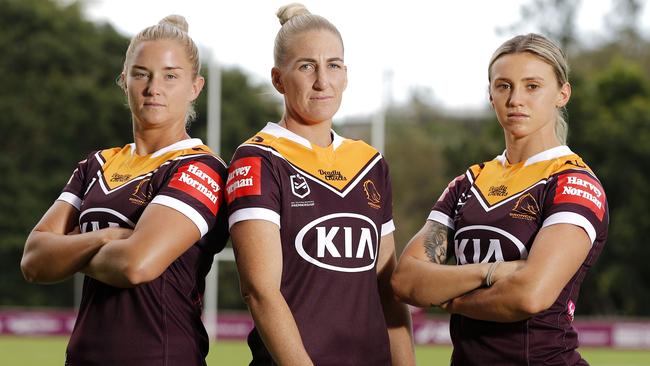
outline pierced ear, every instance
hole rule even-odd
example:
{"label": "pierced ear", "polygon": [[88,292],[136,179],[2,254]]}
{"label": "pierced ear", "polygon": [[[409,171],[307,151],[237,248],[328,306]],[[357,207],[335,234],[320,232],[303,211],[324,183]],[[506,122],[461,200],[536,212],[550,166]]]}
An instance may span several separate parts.
{"label": "pierced ear", "polygon": [[282,76],[281,70],[277,67],[273,67],[271,71],[272,81],[272,83],[274,87],[279,93],[284,94],[285,92],[284,85],[283,85],[281,76]]}

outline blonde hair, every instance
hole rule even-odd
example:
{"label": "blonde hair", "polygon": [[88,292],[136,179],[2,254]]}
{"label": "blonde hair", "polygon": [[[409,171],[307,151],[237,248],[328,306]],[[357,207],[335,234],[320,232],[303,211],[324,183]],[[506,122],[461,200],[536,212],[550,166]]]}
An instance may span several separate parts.
{"label": "blonde hair", "polygon": [[[536,56],[553,68],[559,86],[561,87],[568,82],[569,68],[566,56],[560,47],[554,42],[548,38],[539,34],[531,33],[517,36],[505,42],[494,52],[491,58],[488,69],[488,79],[491,84],[491,68],[495,61],[502,56],[506,55],[526,52]],[[558,108],[555,126],[555,133],[560,143],[566,144],[567,140],[568,130],[566,107]]]}
{"label": "blonde hair", "polygon": [[[192,67],[192,80],[196,79],[200,72],[201,65],[199,55],[198,48],[192,39],[188,34],[188,24],[184,17],[179,15],[169,15],[161,20],[155,25],[146,28],[141,31],[132,38],[126,52],[122,74],[127,74],[129,64],[135,52],[136,47],[142,42],[158,40],[175,40],[182,45],[189,60]],[[186,123],[193,121],[196,117],[196,111],[194,105],[194,101],[189,105],[186,117]],[[117,79],[117,84],[126,92],[126,81],[121,77]]]}
{"label": "blonde hair", "polygon": [[338,37],[343,47],[343,41],[340,33],[336,27],[324,17],[310,13],[304,5],[297,3],[291,3],[280,8],[276,14],[280,22],[281,27],[276,36],[274,46],[274,58],[275,66],[278,67],[284,64],[286,60],[287,49],[292,37],[304,32],[314,30],[328,30]]}

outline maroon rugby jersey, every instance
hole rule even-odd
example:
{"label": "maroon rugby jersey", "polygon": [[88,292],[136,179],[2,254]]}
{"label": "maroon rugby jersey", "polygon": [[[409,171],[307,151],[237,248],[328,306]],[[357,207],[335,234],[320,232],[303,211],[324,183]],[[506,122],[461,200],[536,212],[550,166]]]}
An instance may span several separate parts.
{"label": "maroon rugby jersey", "polygon": [[586,259],[550,308],[526,320],[509,323],[502,323],[476,320],[457,314],[451,316],[450,331],[454,347],[452,365],[568,365],[587,364],[576,350],[578,346],[577,334],[572,325],[580,287],[588,269],[592,266],[605,245],[609,218],[606,197],[600,182],[586,164],[566,146],[560,146],[540,153],[521,163],[509,164],[504,154],[489,162],[473,166],[464,174],[451,182],[432,210],[429,219],[442,223],[454,230],[454,246],[457,265],[526,259],[537,233],[542,227],[562,223],[572,224],[583,228],[593,243]]}
{"label": "maroon rugby jersey", "polygon": [[[363,142],[344,139],[332,132],[333,142],[328,148],[314,146],[307,140],[274,123],[269,123],[264,129],[237,149],[230,166],[226,189],[230,226],[242,220],[263,219],[277,224],[280,229],[283,260],[281,291],[291,310],[308,354],[317,366],[374,365],[390,365],[390,350],[386,326],[378,291],[376,268],[380,237],[393,232],[391,187],[386,163],[376,150]],[[255,329],[248,337],[253,357],[252,365],[273,365],[272,360]]]}
{"label": "maroon rugby jersey", "polygon": [[225,164],[197,139],[186,139],[144,157],[134,154],[134,144],[92,153],[79,164],[59,198],[77,208],[80,212],[79,223],[82,233],[112,226],[134,228],[147,205],[153,203],[171,207],[188,217],[200,229],[201,239],[178,258],[156,280],[131,288],[117,288],[85,276],[82,299],[77,319],[66,353],[66,365],[130,365],[137,366],[160,365],[204,365],[208,349],[208,337],[200,318],[206,275],[210,268],[214,254],[222,249],[228,237],[223,192],[226,170]]}

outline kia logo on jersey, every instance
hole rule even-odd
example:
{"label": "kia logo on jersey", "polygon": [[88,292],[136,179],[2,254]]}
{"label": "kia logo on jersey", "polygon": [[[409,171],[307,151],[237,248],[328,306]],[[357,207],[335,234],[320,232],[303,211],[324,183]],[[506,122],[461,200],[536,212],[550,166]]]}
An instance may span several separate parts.
{"label": "kia logo on jersey", "polygon": [[353,213],[337,213],[321,217],[309,223],[298,232],[295,241],[295,248],[299,255],[308,262],[321,268],[342,272],[360,272],[374,269],[376,263],[379,237],[377,228],[373,221],[365,216]]}
{"label": "kia logo on jersey", "polygon": [[310,194],[310,188],[305,179],[300,174],[290,175],[292,193],[299,198],[303,198]]}
{"label": "kia logo on jersey", "polygon": [[509,232],[498,228],[484,225],[473,225],[464,227],[457,231],[454,237],[454,248],[458,264],[477,263],[482,263],[518,259],[526,259],[528,255],[527,249],[521,241]]}
{"label": "kia logo on jersey", "polygon": [[80,232],[83,233],[94,231],[110,227],[118,227],[133,228],[135,227],[135,223],[121,213],[110,208],[98,207],[87,209],[81,212],[79,219],[80,227]]}

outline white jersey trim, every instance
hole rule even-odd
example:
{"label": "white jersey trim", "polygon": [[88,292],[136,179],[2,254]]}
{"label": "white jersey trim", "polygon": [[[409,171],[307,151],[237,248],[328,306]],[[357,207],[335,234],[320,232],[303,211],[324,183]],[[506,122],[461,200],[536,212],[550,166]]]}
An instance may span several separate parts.
{"label": "white jersey trim", "polygon": [[194,208],[186,203],[182,201],[172,197],[163,195],[157,195],[150,203],[158,204],[172,208],[181,213],[187,217],[196,225],[199,230],[202,238],[209,230],[208,224],[198,211]]}
{"label": "white jersey trim", "polygon": [[[259,132],[267,133],[276,137],[282,137],[291,140],[304,146],[312,150],[312,145],[310,141],[299,135],[283,127],[276,123],[271,122],[267,122],[266,126]],[[338,135],[334,130],[330,130],[332,137],[332,147],[334,151],[341,145],[344,140],[344,138]]]}
{"label": "white jersey trim", "polygon": [[[160,149],[156,151],[151,154],[150,158],[155,158],[164,154],[168,152],[173,151],[187,149],[203,144],[202,140],[198,138],[189,138],[191,139],[186,139],[179,141],[167,146]],[[136,150],[136,143],[131,143],[127,145],[130,147],[130,151],[131,155],[134,155]]]}
{"label": "white jersey trim", "polygon": [[[542,161],[549,160],[565,156],[574,154],[567,145],[561,145],[541,152],[528,158],[523,166],[528,166]],[[508,163],[506,155],[506,151],[494,158],[497,160],[504,166]]]}
{"label": "white jersey trim", "polygon": [[395,231],[395,227],[394,222],[392,219],[387,222],[381,225],[381,236],[387,235]]}
{"label": "white jersey trim", "polygon": [[80,208],[82,201],[80,198],[73,194],[68,192],[62,192],[58,198],[57,199],[68,203],[73,206],[78,210],[80,210]]}
{"label": "white jersey trim", "polygon": [[453,230],[455,229],[454,224],[452,218],[441,212],[436,210],[432,210],[427,218],[427,220],[429,220],[437,222],[446,226],[452,229]]}
{"label": "white jersey trim", "polygon": [[592,224],[583,216],[573,212],[559,212],[552,215],[545,219],[541,227],[543,228],[549,226],[556,224],[571,224],[580,227],[585,230],[589,237],[592,245],[595,241],[596,237],[596,231]]}
{"label": "white jersey trim", "polygon": [[265,220],[271,222],[275,224],[280,228],[281,227],[280,220],[280,215],[276,212],[270,209],[264,208],[255,207],[251,208],[243,208],[236,211],[230,215],[228,219],[229,225],[229,229],[236,223],[241,221],[257,219]]}

